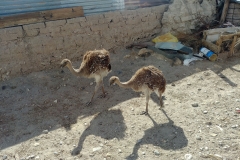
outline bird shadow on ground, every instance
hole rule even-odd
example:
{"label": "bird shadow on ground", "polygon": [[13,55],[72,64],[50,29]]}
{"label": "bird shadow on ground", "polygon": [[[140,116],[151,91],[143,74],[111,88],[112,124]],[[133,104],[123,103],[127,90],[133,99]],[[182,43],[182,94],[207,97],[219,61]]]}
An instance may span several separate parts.
{"label": "bird shadow on ground", "polygon": [[146,130],[144,135],[135,145],[131,154],[127,157],[125,158],[128,160],[134,160],[138,159],[138,151],[141,145],[146,144],[152,144],[152,145],[160,147],[165,150],[177,150],[186,147],[188,144],[188,140],[186,137],[182,128],[175,125],[174,126],[174,122],[167,116],[166,112],[162,109],[162,111],[168,119],[170,121],[167,123],[161,124],[157,124],[151,116],[149,114],[148,116],[153,123],[154,125],[153,127]]}
{"label": "bird shadow on ground", "polygon": [[78,145],[72,152],[71,154],[74,155],[76,155],[80,153],[83,147],[83,144],[88,135],[93,135],[98,136],[104,139],[109,140],[113,139],[114,138],[121,139],[124,137],[126,128],[124,121],[124,118],[122,114],[122,111],[118,109],[114,110],[106,110],[99,113],[91,120],[89,127],[84,130],[80,137]]}

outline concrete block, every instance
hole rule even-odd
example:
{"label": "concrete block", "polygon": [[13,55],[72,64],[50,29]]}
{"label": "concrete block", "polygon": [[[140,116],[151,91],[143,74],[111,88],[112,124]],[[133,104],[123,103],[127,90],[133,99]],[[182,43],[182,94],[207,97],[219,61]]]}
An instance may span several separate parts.
{"label": "concrete block", "polygon": [[103,19],[104,18],[103,14],[94,14],[92,15],[86,16],[86,20],[89,21],[98,21],[99,19]]}
{"label": "concrete block", "polygon": [[36,24],[23,25],[23,29],[26,31],[27,30],[36,29],[45,28],[45,24],[43,23],[34,23]]}
{"label": "concrete block", "polygon": [[101,24],[97,25],[94,25],[90,27],[93,32],[100,31],[105,31],[109,28],[108,24]]}
{"label": "concrete block", "polygon": [[[154,6],[156,7],[151,7],[151,12],[157,14],[162,14],[167,11],[169,4],[164,4],[166,5]],[[176,12],[176,7],[175,10]]]}
{"label": "concrete block", "polygon": [[32,29],[28,30],[25,30],[26,35],[30,37],[35,36],[36,36],[40,33],[40,29]]}
{"label": "concrete block", "polygon": [[116,11],[112,12],[108,12],[104,13],[104,17],[108,19],[111,19],[115,17],[122,17],[122,15],[120,11]]}
{"label": "concrete block", "polygon": [[136,10],[138,15],[140,15],[144,16],[148,15],[152,13],[152,11],[151,7],[147,8],[141,8]]}
{"label": "concrete block", "polygon": [[115,23],[114,22],[109,24],[109,28],[111,29],[116,28],[120,28],[126,26],[126,23],[124,21]]}
{"label": "concrete block", "polygon": [[67,23],[75,23],[86,22],[86,20],[87,22],[86,17],[79,17],[75,18],[67,19]]}
{"label": "concrete block", "polygon": [[139,24],[141,22],[141,18],[139,17],[133,17],[135,18],[130,18],[126,20],[126,25]]}
{"label": "concrete block", "polygon": [[67,22],[66,20],[58,20],[54,21],[50,21],[46,22],[46,27],[56,27],[65,25]]}
{"label": "concrete block", "polygon": [[79,23],[69,23],[65,24],[66,25],[59,27],[61,28],[61,32],[66,31],[73,31],[78,29],[81,28]]}
{"label": "concrete block", "polygon": [[151,14],[148,15],[148,21],[150,22],[158,20],[157,19],[157,18],[156,14],[151,13]]}
{"label": "concrete block", "polygon": [[[82,21],[81,23],[80,21],[80,26],[83,27],[88,27],[89,25],[90,24],[86,21]],[[97,24],[97,23],[96,22],[96,24]]]}

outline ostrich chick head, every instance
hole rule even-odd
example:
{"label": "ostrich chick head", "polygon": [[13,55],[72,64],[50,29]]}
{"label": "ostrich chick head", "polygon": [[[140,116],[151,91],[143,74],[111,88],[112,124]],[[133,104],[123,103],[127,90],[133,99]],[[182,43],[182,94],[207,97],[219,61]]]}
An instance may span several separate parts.
{"label": "ostrich chick head", "polygon": [[70,65],[70,60],[66,59],[63,59],[61,63],[60,64],[61,69],[62,68],[68,65],[69,63]]}
{"label": "ostrich chick head", "polygon": [[119,78],[115,76],[112,76],[109,80],[110,85],[113,85],[118,79],[119,81]]}

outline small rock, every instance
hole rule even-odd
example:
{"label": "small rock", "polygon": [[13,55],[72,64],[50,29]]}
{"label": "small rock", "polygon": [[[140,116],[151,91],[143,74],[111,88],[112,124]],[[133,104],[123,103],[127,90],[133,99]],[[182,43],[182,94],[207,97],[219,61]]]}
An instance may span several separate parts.
{"label": "small rock", "polygon": [[48,130],[43,130],[43,132],[41,133],[48,134]]}
{"label": "small rock", "polygon": [[36,156],[35,159],[36,160],[40,159],[40,157],[38,156]]}
{"label": "small rock", "polygon": [[194,107],[198,107],[198,103],[193,103],[192,106]]}
{"label": "small rock", "polygon": [[140,140],[137,140],[137,144],[141,143],[142,141],[142,139],[138,139]]}
{"label": "small rock", "polygon": [[160,152],[157,150],[155,150],[154,153],[156,155],[160,155]]}
{"label": "small rock", "polygon": [[212,133],[210,133],[211,136],[216,137],[217,135],[218,134]]}
{"label": "small rock", "polygon": [[142,155],[145,155],[145,152],[142,152]]}
{"label": "small rock", "polygon": [[234,128],[237,128],[239,126],[237,125],[234,125],[230,127]]}
{"label": "small rock", "polygon": [[90,84],[92,87],[93,83],[93,82],[91,82]]}
{"label": "small rock", "polygon": [[112,155],[109,153],[106,154],[107,157],[111,157]]}
{"label": "small rock", "polygon": [[236,102],[240,102],[240,99],[236,99]]}
{"label": "small rock", "polygon": [[222,148],[227,149],[231,148],[230,147],[229,145],[226,145]]}
{"label": "small rock", "polygon": [[40,143],[35,143],[34,145],[35,147],[40,145]]}
{"label": "small rock", "polygon": [[132,56],[128,55],[125,55],[124,58],[130,58]]}
{"label": "small rock", "polygon": [[58,152],[54,152],[55,155],[58,155]]}
{"label": "small rock", "polygon": [[196,136],[196,140],[201,140],[201,137],[200,136]]}
{"label": "small rock", "polygon": [[177,66],[182,65],[182,61],[178,58],[176,57],[173,59],[172,66]]}
{"label": "small rock", "polygon": [[220,155],[216,154],[214,154],[215,157],[219,159],[223,159],[224,158]]}
{"label": "small rock", "polygon": [[212,125],[212,122],[207,122],[204,124],[208,125]]}
{"label": "small rock", "polygon": [[30,155],[29,158],[32,159],[36,156],[34,155]]}
{"label": "small rock", "polygon": [[39,138],[35,138],[35,141],[39,141],[40,139]]}
{"label": "small rock", "polygon": [[170,85],[175,86],[175,84],[173,83]]}
{"label": "small rock", "polygon": [[215,104],[219,104],[220,102],[219,101],[215,101]]}
{"label": "small rock", "polygon": [[94,149],[93,147],[93,152],[98,151],[102,149],[102,147],[95,147]]}
{"label": "small rock", "polygon": [[192,155],[190,154],[185,154],[184,158],[186,159],[184,160],[191,160],[192,159]]}
{"label": "small rock", "polygon": [[120,149],[118,149],[118,153],[122,153],[122,150]]}
{"label": "small rock", "polygon": [[150,56],[153,51],[145,48],[143,48],[139,51],[138,56],[142,57],[146,57]]}
{"label": "small rock", "polygon": [[4,160],[8,158],[8,156],[7,155],[3,155],[2,158]]}
{"label": "small rock", "polygon": [[207,151],[210,149],[207,147],[203,148]]}
{"label": "small rock", "polygon": [[54,103],[57,103],[57,100],[54,100]]}
{"label": "small rock", "polygon": [[207,114],[209,112],[207,111],[203,111],[204,114]]}

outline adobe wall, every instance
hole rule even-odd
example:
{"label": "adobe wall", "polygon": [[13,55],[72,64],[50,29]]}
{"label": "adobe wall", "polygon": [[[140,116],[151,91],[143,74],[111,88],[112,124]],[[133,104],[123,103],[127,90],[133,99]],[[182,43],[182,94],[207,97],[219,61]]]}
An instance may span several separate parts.
{"label": "adobe wall", "polygon": [[[168,7],[168,5],[163,5],[154,7],[112,12],[64,20],[52,21],[47,22],[0,29],[0,81],[8,79],[12,77],[36,71],[58,67],[63,58],[68,58],[72,60],[80,60],[86,51],[100,48],[111,49],[117,46],[125,47],[127,45],[142,39],[143,38],[147,38],[152,39],[151,35],[167,32],[173,27],[181,29],[186,27],[185,23],[192,23],[193,17],[188,18],[190,13],[185,12],[184,17],[178,17],[184,14],[177,14],[179,1],[187,1],[185,0],[175,0],[175,2]],[[214,15],[210,9],[209,12],[203,12],[210,16]],[[182,4],[179,10],[186,10]],[[179,15],[174,17],[170,15]],[[177,11],[174,7],[178,7]],[[177,17],[178,21],[174,19]]]}

